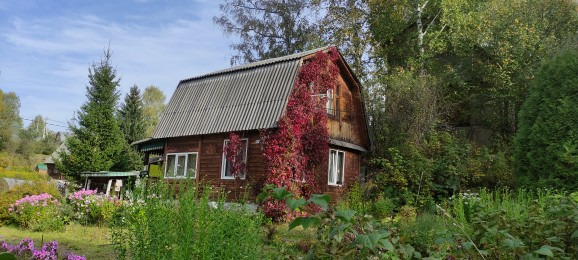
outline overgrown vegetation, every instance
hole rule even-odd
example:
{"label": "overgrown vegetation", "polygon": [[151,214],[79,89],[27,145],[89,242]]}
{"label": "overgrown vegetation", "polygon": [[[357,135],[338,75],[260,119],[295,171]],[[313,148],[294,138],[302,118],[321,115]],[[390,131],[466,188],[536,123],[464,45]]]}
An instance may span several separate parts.
{"label": "overgrown vegetation", "polygon": [[575,47],[561,52],[555,57],[545,62],[533,82],[529,96],[521,110],[519,129],[515,142],[516,146],[515,160],[516,172],[520,185],[535,187],[551,187],[576,191],[578,187],[578,130],[578,52]]}
{"label": "overgrown vegetation", "polygon": [[[187,258],[202,259],[256,259],[261,255],[262,239],[262,230],[261,225],[264,219],[261,213],[252,212],[242,205],[224,204],[224,194],[214,194],[210,187],[196,186],[194,181],[184,181],[177,185],[179,192],[175,193],[173,189],[161,183],[149,183],[149,187],[136,188],[133,192],[127,207],[112,218],[111,224],[111,239],[117,251],[119,258],[142,259],[183,259]],[[211,195],[216,196],[212,202]]]}

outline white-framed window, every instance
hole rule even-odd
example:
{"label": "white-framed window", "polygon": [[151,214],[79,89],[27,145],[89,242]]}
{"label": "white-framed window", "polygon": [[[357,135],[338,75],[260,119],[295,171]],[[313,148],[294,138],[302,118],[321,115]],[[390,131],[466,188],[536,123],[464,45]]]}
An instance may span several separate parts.
{"label": "white-framed window", "polygon": [[[235,179],[235,176],[233,176],[232,171],[232,162],[228,160],[226,155],[224,151],[223,150],[222,159],[221,179]],[[242,144],[242,148],[241,149],[243,161],[246,165],[247,158],[248,140],[247,138],[242,138],[241,140]],[[222,147],[226,147],[229,143],[230,139],[225,139],[224,142],[224,146]],[[241,179],[245,179],[245,172],[239,174],[239,178]]]}
{"label": "white-framed window", "polygon": [[332,89],[328,89],[326,93],[327,100],[326,103],[326,108],[327,114],[332,115],[334,115],[334,101],[333,103],[334,98],[334,94]]}
{"label": "white-framed window", "polygon": [[164,178],[196,178],[197,166],[198,157],[198,153],[194,152],[190,152],[188,153],[168,153],[166,158],[165,171]]}
{"label": "white-framed window", "polygon": [[331,148],[329,154],[328,177],[328,184],[330,185],[339,186],[343,185],[344,181],[344,163],[345,159],[343,151],[332,149]]}

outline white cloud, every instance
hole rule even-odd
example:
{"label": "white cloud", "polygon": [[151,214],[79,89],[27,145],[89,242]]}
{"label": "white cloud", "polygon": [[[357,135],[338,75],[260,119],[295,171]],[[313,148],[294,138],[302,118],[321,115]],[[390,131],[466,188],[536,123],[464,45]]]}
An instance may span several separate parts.
{"label": "white cloud", "polygon": [[65,17],[25,18],[13,18],[10,25],[0,30],[0,42],[3,46],[0,55],[5,57],[0,60],[0,89],[14,91],[21,97],[21,114],[29,116],[41,114],[60,121],[67,121],[85,100],[84,93],[87,82],[88,66],[102,57],[103,50],[109,43],[113,52],[112,62],[121,78],[122,91],[126,92],[131,85],[136,84],[142,88],[152,84],[158,86],[170,97],[177,84],[181,79],[228,67],[231,53],[228,47],[229,41],[212,22],[212,16],[219,11],[214,3],[209,3],[194,11],[201,13],[193,19],[180,18],[151,26],[144,26],[136,16],[124,22],[107,20],[93,14],[80,14]]}

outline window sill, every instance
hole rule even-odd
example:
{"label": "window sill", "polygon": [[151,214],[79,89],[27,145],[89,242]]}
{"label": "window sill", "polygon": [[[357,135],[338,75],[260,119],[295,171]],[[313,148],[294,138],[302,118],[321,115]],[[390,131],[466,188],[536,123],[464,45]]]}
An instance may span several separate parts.
{"label": "window sill", "polygon": [[192,177],[169,177],[165,176],[162,178],[167,179],[196,179],[196,176]]}
{"label": "window sill", "polygon": [[344,185],[342,184],[328,184],[328,186],[338,187],[342,187]]}
{"label": "window sill", "polygon": [[[221,180],[235,180],[238,178],[234,177],[229,177],[221,176]],[[245,178],[239,178],[239,180],[245,180]]]}

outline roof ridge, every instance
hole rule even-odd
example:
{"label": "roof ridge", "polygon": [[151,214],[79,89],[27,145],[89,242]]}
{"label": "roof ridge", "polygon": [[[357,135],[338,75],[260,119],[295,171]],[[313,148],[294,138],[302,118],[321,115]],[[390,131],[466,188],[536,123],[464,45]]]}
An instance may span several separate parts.
{"label": "roof ridge", "polygon": [[322,47],[318,48],[297,53],[258,61],[239,65],[232,67],[203,74],[184,79],[179,82],[179,85],[184,82],[197,79],[223,74],[246,69],[250,69],[273,64],[281,62],[288,61],[296,59],[300,59],[311,54],[313,54],[319,51],[329,50],[332,47],[336,47],[333,45],[329,45]]}

